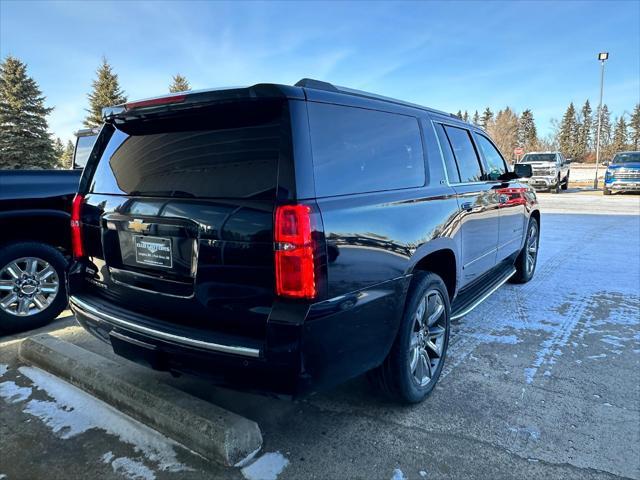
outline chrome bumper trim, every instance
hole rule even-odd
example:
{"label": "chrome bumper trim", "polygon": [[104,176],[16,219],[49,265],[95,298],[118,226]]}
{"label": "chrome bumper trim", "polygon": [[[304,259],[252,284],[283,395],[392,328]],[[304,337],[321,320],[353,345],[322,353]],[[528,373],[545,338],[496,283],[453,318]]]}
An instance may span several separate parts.
{"label": "chrome bumper trim", "polygon": [[86,316],[96,321],[108,323],[130,331],[149,336],[153,338],[187,346],[213,351],[241,355],[256,358],[260,358],[260,350],[246,347],[234,346],[202,341],[165,332],[136,324],[101,311],[75,296],[70,296],[69,303],[73,311]]}

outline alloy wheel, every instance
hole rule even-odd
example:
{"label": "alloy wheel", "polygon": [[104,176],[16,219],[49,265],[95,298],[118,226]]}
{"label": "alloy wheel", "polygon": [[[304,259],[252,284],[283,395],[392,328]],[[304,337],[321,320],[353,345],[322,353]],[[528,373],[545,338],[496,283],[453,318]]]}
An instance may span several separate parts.
{"label": "alloy wheel", "polygon": [[413,317],[414,322],[411,337],[409,350],[410,358],[410,370],[413,378],[420,387],[426,386],[433,378],[443,356],[444,350],[446,327],[446,316],[444,299],[438,290],[432,289],[423,296]]}
{"label": "alloy wheel", "polygon": [[526,264],[527,274],[530,275],[535,267],[537,254],[538,250],[538,232],[537,228],[534,223],[529,230],[527,241],[526,250]]}
{"label": "alloy wheel", "polygon": [[24,257],[12,261],[0,269],[0,310],[8,314],[25,317],[37,314],[49,307],[56,297],[60,286],[60,280],[54,268],[45,260],[35,257]]}

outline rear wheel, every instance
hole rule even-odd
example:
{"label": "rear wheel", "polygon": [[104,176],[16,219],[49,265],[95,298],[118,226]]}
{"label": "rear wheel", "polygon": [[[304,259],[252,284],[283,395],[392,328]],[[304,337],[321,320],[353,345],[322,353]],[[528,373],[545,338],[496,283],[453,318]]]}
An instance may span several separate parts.
{"label": "rear wheel", "polygon": [[67,298],[65,281],[66,261],[63,255],[57,250],[49,245],[32,242],[26,242],[3,246],[0,250],[0,331],[11,332],[33,329],[54,320],[66,306]]}
{"label": "rear wheel", "polygon": [[403,403],[417,403],[422,401],[431,393],[442,371],[448,345],[450,326],[450,307],[448,294],[444,283],[438,275],[430,272],[419,272],[414,275],[414,280],[407,299],[405,310],[399,330],[392,349],[382,365],[368,374],[373,383],[394,399]]}
{"label": "rear wheel", "polygon": [[512,283],[525,283],[531,280],[535,272],[539,246],[539,228],[537,220],[533,217],[530,217],[524,246],[517,258],[514,265],[516,269],[516,273],[511,278]]}
{"label": "rear wheel", "polygon": [[612,191],[606,188],[604,188],[603,191],[603,195],[611,195]]}

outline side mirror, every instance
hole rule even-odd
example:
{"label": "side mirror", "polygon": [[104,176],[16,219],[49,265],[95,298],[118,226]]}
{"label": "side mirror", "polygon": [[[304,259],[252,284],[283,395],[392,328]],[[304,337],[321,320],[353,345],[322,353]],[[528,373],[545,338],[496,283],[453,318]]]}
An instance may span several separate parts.
{"label": "side mirror", "polygon": [[572,163],[573,159],[571,158],[567,158],[566,160],[565,158],[565,163],[570,164],[568,163]]}
{"label": "side mirror", "polygon": [[608,161],[604,161],[603,160],[602,165],[607,166],[611,165],[610,164],[610,162]]}
{"label": "side mirror", "polygon": [[517,176],[517,178],[529,178],[533,176],[533,173],[531,164],[517,164],[515,165],[514,166],[514,172]]}

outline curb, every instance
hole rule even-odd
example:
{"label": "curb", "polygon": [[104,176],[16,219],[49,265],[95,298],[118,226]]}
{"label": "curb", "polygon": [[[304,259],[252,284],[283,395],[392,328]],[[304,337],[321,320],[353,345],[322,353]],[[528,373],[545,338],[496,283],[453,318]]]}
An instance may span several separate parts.
{"label": "curb", "polygon": [[258,423],[199,399],[165,384],[153,380],[135,365],[123,365],[47,334],[40,334],[25,339],[19,346],[19,358],[47,371],[67,381],[142,423],[169,437],[208,459],[226,466],[233,466],[246,460],[257,452],[262,446],[262,437]]}

